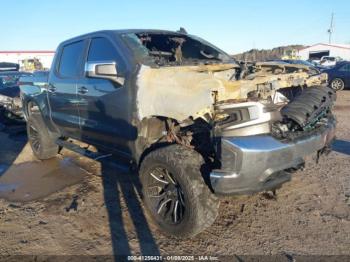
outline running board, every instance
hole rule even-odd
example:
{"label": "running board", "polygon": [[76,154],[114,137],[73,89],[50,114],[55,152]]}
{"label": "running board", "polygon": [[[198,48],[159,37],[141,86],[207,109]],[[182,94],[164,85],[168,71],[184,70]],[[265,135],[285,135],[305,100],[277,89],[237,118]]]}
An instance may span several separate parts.
{"label": "running board", "polygon": [[69,150],[84,156],[92,159],[97,160],[108,157],[112,156],[112,154],[102,154],[98,152],[93,152],[87,149],[81,147],[77,145],[72,142],[66,141],[61,139],[57,139],[56,142],[57,145],[63,148],[65,148]]}

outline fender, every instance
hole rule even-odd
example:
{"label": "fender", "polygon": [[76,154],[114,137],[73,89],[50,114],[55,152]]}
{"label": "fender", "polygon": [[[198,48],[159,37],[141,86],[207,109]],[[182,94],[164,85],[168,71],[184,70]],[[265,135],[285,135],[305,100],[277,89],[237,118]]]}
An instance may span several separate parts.
{"label": "fender", "polygon": [[53,132],[57,132],[56,129],[51,120],[50,113],[50,106],[49,108],[47,93],[48,87],[47,74],[38,77],[34,72],[34,76],[26,76],[20,78],[20,92],[21,90],[20,96],[22,101],[23,109],[23,114],[26,120],[28,119],[29,115],[28,107],[30,103],[35,104],[38,108],[43,119],[49,130]]}

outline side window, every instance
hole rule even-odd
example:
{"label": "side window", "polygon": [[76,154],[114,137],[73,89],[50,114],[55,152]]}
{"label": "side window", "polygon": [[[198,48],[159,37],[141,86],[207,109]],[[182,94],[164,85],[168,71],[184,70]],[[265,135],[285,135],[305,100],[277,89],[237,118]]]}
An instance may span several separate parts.
{"label": "side window", "polygon": [[60,62],[58,71],[61,76],[66,77],[75,77],[79,75],[81,61],[84,49],[84,43],[83,41],[79,41],[71,44],[69,44],[63,47]]}
{"label": "side window", "polygon": [[99,37],[100,38],[93,38],[91,41],[87,59],[88,62],[101,61],[113,61],[117,62],[118,72],[123,73],[125,68],[121,58],[116,49],[108,39]]}
{"label": "side window", "polygon": [[350,64],[349,64],[342,66],[339,70],[341,71],[350,72]]}

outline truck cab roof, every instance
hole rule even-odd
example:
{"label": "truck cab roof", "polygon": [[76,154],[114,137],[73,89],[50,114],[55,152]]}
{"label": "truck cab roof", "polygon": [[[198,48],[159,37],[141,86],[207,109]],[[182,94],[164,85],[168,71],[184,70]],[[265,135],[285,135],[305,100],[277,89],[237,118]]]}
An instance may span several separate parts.
{"label": "truck cab roof", "polygon": [[73,38],[68,39],[61,43],[63,43],[70,42],[84,38],[88,38],[97,35],[103,35],[101,34],[113,36],[114,35],[119,35],[132,33],[137,34],[153,34],[175,34],[180,36],[181,35],[185,35],[187,34],[181,32],[175,31],[156,29],[118,29],[116,30],[101,30],[92,32],[77,36]]}

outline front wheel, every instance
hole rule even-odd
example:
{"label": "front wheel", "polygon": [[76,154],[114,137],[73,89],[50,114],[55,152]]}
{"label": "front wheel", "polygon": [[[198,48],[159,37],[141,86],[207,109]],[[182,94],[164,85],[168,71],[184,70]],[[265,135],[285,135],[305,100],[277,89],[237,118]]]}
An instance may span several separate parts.
{"label": "front wheel", "polygon": [[343,80],[339,78],[336,78],[332,80],[330,85],[332,89],[337,90],[335,91],[340,91],[344,89],[345,85]]}
{"label": "front wheel", "polygon": [[210,190],[206,184],[203,177],[207,175],[204,161],[200,154],[194,151],[179,145],[172,145],[167,147],[156,150],[147,155],[141,165],[140,172],[140,177],[143,190],[144,201],[147,209],[153,219],[160,228],[167,233],[179,237],[190,237],[199,233],[211,225],[215,220],[218,214],[219,200]]}

